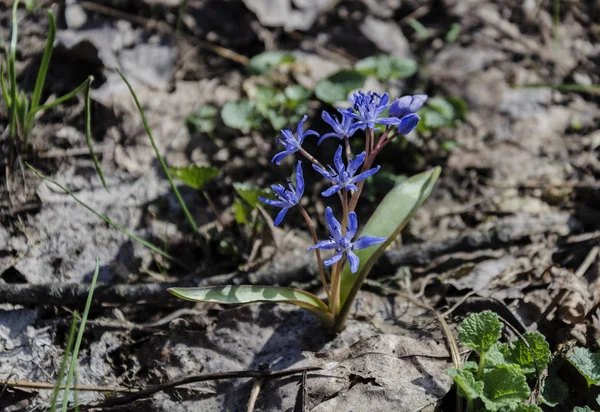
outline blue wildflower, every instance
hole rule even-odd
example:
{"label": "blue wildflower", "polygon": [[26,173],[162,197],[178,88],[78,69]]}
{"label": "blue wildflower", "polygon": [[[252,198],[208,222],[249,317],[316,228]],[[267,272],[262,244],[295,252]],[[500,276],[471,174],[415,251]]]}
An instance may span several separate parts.
{"label": "blue wildflower", "polygon": [[298,204],[304,192],[304,184],[303,171],[301,165],[301,161],[298,161],[296,169],[296,189],[292,186],[291,182],[288,182],[288,188],[286,188],[280,184],[273,184],[271,187],[277,199],[267,199],[262,197],[258,197],[259,200],[269,205],[282,208],[276,217],[273,225],[277,226],[281,223],[288,210]]}
{"label": "blue wildflower", "polygon": [[354,176],[357,171],[363,163],[366,157],[366,153],[363,152],[350,161],[346,169],[342,160],[342,146],[339,146],[334,156],[334,164],[337,172],[330,167],[329,166],[330,172],[313,164],[313,168],[319,173],[334,184],[333,186],[321,193],[324,197],[328,197],[342,189],[357,191],[358,189],[356,183],[361,181],[375,174],[380,168],[380,166],[370,169],[358,175]]}
{"label": "blue wildflower", "polygon": [[388,102],[389,96],[387,93],[380,95],[376,93],[359,91],[350,97],[350,102],[354,108],[344,109],[338,109],[339,112],[357,120],[349,129],[353,132],[358,129],[365,130],[365,128],[375,129],[375,124],[396,125],[400,120],[396,117],[381,117],[382,113],[389,108]]}
{"label": "blue wildflower", "polygon": [[359,238],[353,242],[352,240],[356,234],[358,229],[358,222],[356,212],[350,212],[348,216],[348,227],[345,235],[342,235],[341,224],[336,220],[330,207],[327,207],[325,212],[326,220],[331,236],[328,240],[321,241],[307,250],[320,249],[331,250],[335,249],[336,253],[333,257],[323,262],[326,266],[330,266],[342,259],[345,254],[350,264],[352,273],[356,273],[360,263],[360,259],[352,250],[360,250],[383,242],[387,239],[383,237],[365,236]]}
{"label": "blue wildflower", "polygon": [[301,149],[301,146],[305,138],[309,135],[314,135],[319,136],[318,133],[312,130],[303,131],[303,125],[308,117],[306,114],[298,124],[295,138],[290,128],[281,130],[281,136],[277,140],[277,142],[282,144],[285,146],[285,150],[276,154],[271,161],[279,165],[282,159],[289,155],[294,153]]}
{"label": "blue wildflower", "polygon": [[320,145],[322,141],[330,137],[336,137],[339,139],[343,139],[346,137],[351,137],[355,133],[357,129],[351,130],[351,128],[354,122],[353,118],[345,114],[342,114],[342,121],[340,122],[336,116],[331,116],[327,111],[322,111],[322,119],[332,127],[334,131],[321,136],[321,137],[316,144]]}
{"label": "blue wildflower", "polygon": [[397,117],[399,120],[397,124],[398,128],[398,133],[401,135],[406,135],[416,128],[420,118],[415,112],[421,108],[428,98],[428,95],[415,95],[413,96],[403,96],[390,105],[389,110],[389,115],[392,116]]}

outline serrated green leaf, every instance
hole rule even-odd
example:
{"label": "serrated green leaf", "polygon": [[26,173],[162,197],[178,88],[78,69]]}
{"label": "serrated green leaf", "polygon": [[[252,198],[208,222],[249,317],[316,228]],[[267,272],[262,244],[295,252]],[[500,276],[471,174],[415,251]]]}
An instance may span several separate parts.
{"label": "serrated green leaf", "polygon": [[188,186],[200,191],[205,185],[209,181],[218,175],[219,169],[212,167],[190,165],[190,166],[178,168],[174,167],[169,168],[170,173],[176,178]]}
{"label": "serrated green leaf", "polygon": [[507,365],[501,365],[497,367],[484,372],[482,378],[484,385],[482,398],[487,409],[491,411],[496,411],[505,406],[517,405],[530,397],[530,389],[527,384],[526,377],[515,367]]}
{"label": "serrated green leaf", "polygon": [[485,368],[491,368],[495,367],[499,365],[505,365],[510,363],[506,358],[506,353],[508,350],[508,345],[504,343],[498,342],[490,347],[485,353]]}
{"label": "serrated green leaf", "polygon": [[221,111],[221,116],[223,121],[228,127],[240,130],[244,132],[247,132],[257,127],[260,123],[261,118],[254,103],[246,99],[239,99],[241,100],[227,102],[223,107]]}
{"label": "serrated green leaf", "polygon": [[543,410],[538,406],[534,404],[531,404],[522,403],[518,404],[505,407],[504,407],[498,410],[501,412],[543,412]]}
{"label": "serrated green leaf", "polygon": [[476,362],[472,361],[467,361],[463,363],[462,369],[466,371],[476,372],[478,369],[478,365]]}
{"label": "serrated green leaf", "polygon": [[272,286],[257,286],[243,285],[237,286],[229,285],[227,286],[215,286],[184,288],[169,288],[168,291],[179,298],[195,302],[204,302],[226,304],[245,304],[265,302],[280,303],[285,303],[292,304],[310,310],[318,316],[325,322],[333,322],[332,315],[328,312],[327,306],[316,296],[308,292],[302,290],[284,287]]}
{"label": "serrated green leaf", "polygon": [[587,406],[579,407],[574,407],[573,412],[594,412],[590,407],[586,405]]}
{"label": "serrated green leaf", "polygon": [[457,388],[459,395],[469,400],[473,400],[481,396],[484,386],[483,382],[477,381],[474,376],[471,372],[455,368],[453,367],[448,369],[448,375],[452,377],[457,384]]}
{"label": "serrated green leaf", "polygon": [[364,84],[366,76],[358,71],[354,70],[341,70],[318,82],[315,88],[315,96],[326,103],[333,103],[346,100],[351,91],[361,88]]}
{"label": "serrated green leaf", "polygon": [[600,381],[600,353],[593,353],[586,348],[580,347],[576,347],[571,355],[568,359],[571,364],[584,376],[589,386],[594,385],[598,385]]}
{"label": "serrated green leaf", "polygon": [[569,390],[567,385],[562,379],[555,375],[550,375],[544,380],[542,390],[542,395],[541,399],[543,403],[549,406],[554,407],[561,403],[566,399],[567,399]]}
{"label": "serrated green leaf", "polygon": [[372,247],[354,252],[360,257],[360,265],[356,274],[352,274],[348,264],[344,264],[341,275],[340,296],[341,305],[345,304],[347,298],[355,283],[360,281],[361,273],[369,259],[376,254],[381,255],[385,249],[397,236],[406,225],[418,208],[430,195],[442,169],[438,167],[406,179],[392,189],[381,202],[370,218],[359,236],[371,236],[386,237],[387,241],[376,247]]}
{"label": "serrated green leaf", "polygon": [[544,336],[538,332],[526,332],[523,336],[529,345],[531,350],[520,339],[516,340],[504,349],[504,354],[507,361],[514,364],[518,365],[520,369],[524,374],[535,373],[536,369],[532,351],[541,373],[548,365],[551,353],[547,342]]}
{"label": "serrated green leaf", "polygon": [[380,55],[368,57],[357,62],[354,67],[355,69],[363,74],[376,76],[379,80],[400,79],[409,77],[416,73],[418,67],[415,60],[406,58],[400,58],[393,56],[392,55]]}
{"label": "serrated green leaf", "polygon": [[210,134],[216,129],[216,118],[218,111],[216,107],[211,105],[205,105],[199,107],[187,116],[185,120],[186,125],[191,134],[205,133]]}
{"label": "serrated green leaf", "polygon": [[459,339],[461,343],[473,349],[482,354],[488,351],[501,337],[502,325],[497,314],[491,311],[484,311],[479,313],[471,314],[462,321],[459,328]]}
{"label": "serrated green leaf", "polygon": [[239,183],[235,182],[233,186],[237,194],[249,205],[254,209],[260,202],[258,199],[259,196],[268,197],[270,193],[269,191],[258,187],[254,185],[243,183]]}
{"label": "serrated green leaf", "polygon": [[280,65],[288,63],[293,63],[295,60],[294,56],[288,52],[284,51],[266,51],[251,58],[247,67],[251,74],[263,74]]}

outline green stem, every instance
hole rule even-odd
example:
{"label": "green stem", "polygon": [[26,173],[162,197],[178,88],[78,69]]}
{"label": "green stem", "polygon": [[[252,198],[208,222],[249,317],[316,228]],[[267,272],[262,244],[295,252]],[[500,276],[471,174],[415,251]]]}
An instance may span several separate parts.
{"label": "green stem", "polygon": [[481,377],[483,373],[485,364],[485,352],[481,352],[480,355],[479,365],[477,373],[477,379],[479,380]]}
{"label": "green stem", "polygon": [[467,399],[467,412],[473,412],[474,410],[474,403],[472,399]]}

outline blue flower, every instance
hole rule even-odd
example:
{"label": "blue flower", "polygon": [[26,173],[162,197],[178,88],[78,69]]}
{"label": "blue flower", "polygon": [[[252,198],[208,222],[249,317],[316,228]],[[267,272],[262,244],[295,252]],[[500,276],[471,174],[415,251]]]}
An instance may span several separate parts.
{"label": "blue flower", "polygon": [[420,109],[427,100],[428,96],[423,94],[423,95],[406,96],[396,99],[396,101],[390,105],[389,114],[391,116],[397,117],[399,120],[397,124],[398,128],[398,134],[402,135],[406,135],[416,128],[420,118],[415,112]]}
{"label": "blue flower", "polygon": [[319,136],[318,133],[312,130],[303,131],[303,125],[308,117],[306,114],[298,124],[295,138],[290,128],[281,130],[281,136],[277,140],[277,142],[282,144],[285,146],[285,150],[276,154],[271,161],[279,165],[282,159],[289,155],[294,153],[301,149],[301,146],[306,136],[311,135]]}
{"label": "blue flower", "polygon": [[357,120],[349,129],[353,132],[358,129],[365,130],[365,128],[375,129],[375,124],[396,125],[400,120],[396,117],[380,117],[385,110],[389,108],[388,102],[389,96],[387,93],[380,95],[376,93],[359,91],[351,96],[349,100],[353,107],[348,109],[338,109],[339,112]]}
{"label": "blue flower", "polygon": [[383,237],[365,236],[359,238],[353,242],[352,240],[356,234],[358,229],[358,220],[355,212],[350,212],[348,216],[348,227],[345,235],[342,235],[341,226],[334,216],[331,208],[327,207],[325,212],[326,220],[331,236],[328,240],[321,241],[307,250],[320,249],[331,250],[335,249],[336,253],[333,257],[323,262],[326,266],[330,266],[341,260],[345,254],[350,264],[352,273],[356,273],[360,263],[360,259],[352,250],[360,250],[383,242],[387,239]]}
{"label": "blue flower", "polygon": [[342,146],[339,146],[334,156],[334,164],[337,172],[332,169],[334,168],[329,167],[330,171],[321,168],[313,164],[313,168],[324,177],[334,183],[334,185],[321,193],[324,197],[328,197],[342,189],[358,191],[358,187],[355,184],[375,174],[380,168],[380,166],[370,169],[356,176],[353,176],[363,163],[366,157],[366,153],[363,152],[350,161],[347,168],[344,165],[342,159]]}
{"label": "blue flower", "polygon": [[288,210],[298,204],[304,192],[304,182],[303,173],[301,165],[301,161],[298,160],[296,170],[296,189],[292,186],[291,182],[288,182],[288,188],[286,188],[280,184],[273,184],[271,187],[277,199],[267,199],[262,197],[258,197],[259,200],[269,205],[282,208],[276,217],[273,225],[277,226],[281,223]]}
{"label": "blue flower", "polygon": [[333,128],[334,132],[331,132],[321,136],[317,143],[319,146],[324,139],[331,137],[336,137],[339,139],[343,139],[346,137],[350,137],[354,134],[357,129],[351,130],[351,128],[354,122],[353,118],[345,114],[342,114],[342,121],[340,122],[336,116],[331,116],[327,111],[322,111],[322,119]]}

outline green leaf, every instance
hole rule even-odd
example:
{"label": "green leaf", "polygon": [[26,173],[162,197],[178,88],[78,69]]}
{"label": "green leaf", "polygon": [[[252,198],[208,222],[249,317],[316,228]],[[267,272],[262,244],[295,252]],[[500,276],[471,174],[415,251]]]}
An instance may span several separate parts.
{"label": "green leaf", "polygon": [[205,302],[225,304],[244,304],[266,302],[292,304],[310,310],[325,321],[332,322],[332,317],[328,310],[327,306],[316,296],[302,290],[284,287],[272,286],[257,286],[243,285],[237,286],[229,285],[227,286],[215,286],[184,288],[169,288],[168,291],[179,298],[196,302]]}
{"label": "green leaf", "polygon": [[458,97],[449,97],[447,98],[435,97],[430,99],[429,99],[425,107],[420,110],[419,113],[422,117],[422,121],[419,123],[418,130],[422,131],[427,130],[433,130],[445,127],[453,126],[459,121],[465,121],[468,108],[466,102],[462,99]]}
{"label": "green leaf", "polygon": [[312,94],[311,90],[301,85],[291,85],[284,88],[284,93],[287,99],[294,102],[302,102],[308,100]]}
{"label": "green leaf", "polygon": [[382,255],[388,245],[397,237],[421,204],[429,197],[441,172],[441,168],[438,167],[406,179],[392,189],[381,202],[366,224],[360,235],[361,236],[371,235],[369,236],[387,237],[386,241],[377,247],[372,247],[354,252],[360,257],[360,265],[356,274],[352,274],[347,262],[342,269],[340,291],[340,303],[343,307],[347,299],[351,297],[350,304],[355,295],[371,269],[366,265],[371,258],[376,259]]}
{"label": "green leaf", "polygon": [[516,364],[524,374],[534,373],[536,371],[534,357],[533,359],[532,352],[538,365],[540,372],[544,371],[548,365],[551,353],[547,342],[544,336],[538,332],[526,332],[523,336],[529,345],[531,350],[526,346],[524,342],[519,339],[508,345],[505,350],[505,356],[508,362]]}
{"label": "green leaf", "polygon": [[193,189],[200,190],[204,187],[206,183],[218,175],[219,169],[212,167],[190,165],[186,167],[171,167],[169,170],[174,177]]}
{"label": "green leaf", "polygon": [[376,76],[379,80],[400,79],[409,77],[416,73],[418,67],[416,62],[414,60],[406,58],[400,58],[388,55],[378,55],[374,56],[368,57],[357,62],[354,67],[355,69],[363,74]]}
{"label": "green leaf", "polygon": [[315,94],[317,98],[327,103],[333,103],[346,100],[351,91],[361,88],[364,84],[366,76],[358,71],[354,70],[341,70],[318,82],[315,88]]}
{"label": "green leaf", "polygon": [[484,385],[482,398],[487,409],[491,411],[496,411],[505,406],[517,405],[530,397],[530,389],[527,384],[526,377],[515,367],[507,365],[502,365],[484,372],[482,378]]}
{"label": "green leaf", "polygon": [[497,314],[491,311],[483,311],[483,312],[471,314],[462,321],[459,328],[459,339],[462,344],[475,350],[481,355],[488,351],[501,337],[502,325]]}
{"label": "green leaf", "polygon": [[232,184],[237,194],[248,204],[253,208],[257,207],[260,202],[258,198],[260,196],[264,197],[269,196],[270,192],[257,186],[249,184],[236,182]]}
{"label": "green leaf", "polygon": [[535,404],[531,404],[521,403],[519,404],[513,405],[506,407],[501,408],[500,411],[503,412],[543,412],[543,411],[540,407]]}
{"label": "green leaf", "polygon": [[263,74],[282,64],[293,63],[295,60],[294,56],[285,51],[266,51],[251,58],[247,67],[248,71],[252,74]]}
{"label": "green leaf", "polygon": [[240,130],[244,132],[247,132],[257,127],[260,123],[261,118],[254,103],[246,99],[239,99],[241,100],[227,102],[223,107],[221,111],[221,116],[223,121],[228,127]]}
{"label": "green leaf", "polygon": [[478,369],[478,365],[476,362],[472,361],[467,361],[463,363],[462,369],[466,371],[476,372]]}
{"label": "green leaf", "polygon": [[495,367],[499,365],[505,365],[510,363],[506,358],[506,353],[508,350],[508,345],[504,343],[498,342],[490,347],[485,353],[485,368],[491,368]]}
{"label": "green leaf", "polygon": [[594,385],[598,385],[600,381],[600,354],[590,352],[587,348],[577,347],[574,350],[572,355],[568,359],[571,364],[584,376],[589,386]]}
{"label": "green leaf", "polygon": [[233,211],[235,219],[237,224],[243,225],[248,224],[250,220],[250,213],[252,209],[248,204],[244,202],[240,199],[236,197],[233,204]]}
{"label": "green leaf", "polygon": [[447,32],[445,40],[446,40],[446,43],[454,43],[458,38],[462,29],[462,26],[458,23],[453,23],[451,26],[449,31]]}
{"label": "green leaf", "polygon": [[218,111],[216,107],[211,105],[205,105],[199,107],[186,117],[185,122],[190,134],[196,134],[203,133],[210,134],[216,129],[216,118]]}
{"label": "green leaf", "polygon": [[573,412],[594,412],[590,407],[586,405],[587,406],[579,407],[574,407]]}
{"label": "green leaf", "polygon": [[568,396],[568,387],[562,379],[555,375],[550,375],[544,380],[542,390],[542,395],[541,399],[543,403],[549,406],[554,407],[563,402]]}
{"label": "green leaf", "polygon": [[483,382],[477,381],[476,380],[472,372],[466,371],[462,369],[458,369],[453,367],[449,368],[447,373],[453,378],[457,385],[457,388],[459,395],[469,400],[473,400],[481,396],[484,386]]}

